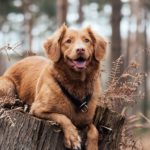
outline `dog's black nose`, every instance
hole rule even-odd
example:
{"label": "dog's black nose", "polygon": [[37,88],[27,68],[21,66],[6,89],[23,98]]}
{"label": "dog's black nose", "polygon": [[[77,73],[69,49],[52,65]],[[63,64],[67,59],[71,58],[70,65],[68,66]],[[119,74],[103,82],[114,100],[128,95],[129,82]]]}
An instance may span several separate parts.
{"label": "dog's black nose", "polygon": [[84,54],[85,50],[84,48],[79,48],[76,50],[77,54],[80,54],[78,55],[83,54]]}

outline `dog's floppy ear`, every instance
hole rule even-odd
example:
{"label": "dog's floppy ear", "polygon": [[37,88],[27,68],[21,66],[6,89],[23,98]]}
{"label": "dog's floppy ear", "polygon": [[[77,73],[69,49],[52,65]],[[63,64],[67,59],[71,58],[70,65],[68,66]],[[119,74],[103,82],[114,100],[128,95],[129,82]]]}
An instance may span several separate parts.
{"label": "dog's floppy ear", "polygon": [[102,60],[104,56],[106,51],[107,43],[103,38],[92,31],[90,27],[88,27],[87,30],[90,36],[91,37],[94,44],[94,55],[96,60],[98,61]]}
{"label": "dog's floppy ear", "polygon": [[50,59],[54,62],[57,62],[59,59],[61,54],[60,49],[60,43],[67,29],[67,27],[64,23],[54,34],[55,35],[53,35],[49,38],[43,43],[43,48],[44,46],[45,51],[49,58]]}

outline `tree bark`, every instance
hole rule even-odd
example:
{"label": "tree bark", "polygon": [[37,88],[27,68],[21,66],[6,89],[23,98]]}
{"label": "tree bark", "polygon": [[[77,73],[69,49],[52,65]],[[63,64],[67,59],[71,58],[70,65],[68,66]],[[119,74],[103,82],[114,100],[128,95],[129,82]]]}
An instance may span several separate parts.
{"label": "tree bark", "polygon": [[120,27],[120,22],[122,17],[121,14],[121,10],[122,4],[121,0],[112,0],[110,1],[111,3],[112,9],[111,22],[112,30],[111,45],[111,51],[112,61],[110,62],[114,62],[117,58],[119,58],[121,54],[121,42]]}
{"label": "tree bark", "polygon": [[[0,109],[0,149],[3,150],[66,150],[63,143],[63,134],[60,128],[57,126],[45,120],[39,119],[30,115],[27,113],[23,113],[19,111],[15,110],[10,110],[10,108],[15,108],[14,103],[12,106],[7,104],[4,109],[4,107]],[[119,147],[120,136],[124,122],[125,118],[115,112],[113,112],[106,108],[98,107],[96,113],[94,120],[94,123],[99,131],[100,135],[99,146],[99,150],[108,150],[106,149],[113,150],[117,150]],[[83,141],[85,141],[85,135],[84,131],[80,131],[81,134],[83,138]]]}
{"label": "tree bark", "polygon": [[67,0],[56,0],[56,4],[57,18],[57,24],[59,28],[63,23],[65,23],[67,24],[67,9],[68,5]]}

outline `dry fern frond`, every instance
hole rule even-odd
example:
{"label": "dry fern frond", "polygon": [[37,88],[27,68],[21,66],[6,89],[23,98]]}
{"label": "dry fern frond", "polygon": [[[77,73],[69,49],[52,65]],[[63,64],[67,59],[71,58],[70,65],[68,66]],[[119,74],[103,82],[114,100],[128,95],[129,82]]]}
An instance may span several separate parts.
{"label": "dry fern frond", "polygon": [[[121,135],[120,150],[142,150],[142,145],[139,139],[137,138],[135,138],[134,131],[133,129],[138,129],[142,128],[143,130],[143,128],[150,129],[150,120],[141,113],[138,114],[140,115],[134,115],[127,117],[126,116],[126,121],[123,128]],[[145,119],[148,122],[143,124],[140,123],[141,117]]]}
{"label": "dry fern frond", "polygon": [[110,74],[108,85],[112,84],[112,83],[116,82],[119,76],[118,76],[121,72],[121,67],[123,63],[123,56],[121,56],[114,62],[113,63],[112,70]]}
{"label": "dry fern frond", "polygon": [[128,106],[132,106],[136,101],[138,96],[143,96],[140,91],[138,91],[139,86],[143,83],[145,73],[139,72],[140,68],[140,65],[134,61],[135,62],[131,62],[125,71],[120,75],[120,71],[123,66],[123,56],[120,57],[114,62],[114,66],[113,66],[110,78],[111,81],[110,81],[107,89],[101,97],[100,102],[100,104],[104,104],[103,105],[108,107],[113,110],[118,112],[121,113],[124,107]]}
{"label": "dry fern frond", "polygon": [[133,131],[133,128],[135,128],[137,124],[136,125],[136,121],[137,121],[140,119],[135,116],[132,116],[128,118],[125,123],[121,134],[121,137],[120,148],[118,149],[123,150],[140,150],[144,149],[142,147],[142,145],[139,139],[135,138]]}
{"label": "dry fern frond", "polygon": [[139,140],[135,138],[133,131],[134,128],[140,128],[144,126],[136,122],[140,120],[140,117],[134,116],[127,117],[126,115],[127,107],[128,109],[130,105],[131,106],[136,103],[139,98],[143,99],[144,94],[139,90],[140,85],[144,82],[145,73],[141,72],[141,67],[137,62],[133,61],[130,63],[128,67],[124,70],[122,74],[121,73],[123,66],[123,56],[121,56],[115,61],[111,72],[110,79],[107,90],[103,94],[100,99],[100,105],[106,106],[110,109],[122,114],[126,116],[126,121],[122,131],[121,138],[120,146],[120,150],[142,150],[142,146]]}

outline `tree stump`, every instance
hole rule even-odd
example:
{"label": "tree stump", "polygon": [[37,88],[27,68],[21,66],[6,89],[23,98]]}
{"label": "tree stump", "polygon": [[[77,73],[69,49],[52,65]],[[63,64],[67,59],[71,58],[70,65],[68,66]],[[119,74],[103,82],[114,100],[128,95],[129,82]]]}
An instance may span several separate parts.
{"label": "tree stump", "polygon": [[[0,150],[66,150],[63,143],[63,134],[60,128],[52,123],[32,116],[27,113],[24,113],[17,110],[16,107],[7,104],[2,108],[1,106],[0,111]],[[125,118],[119,114],[116,113],[111,111],[107,108],[103,108],[99,106],[96,111],[96,113],[94,119],[94,123],[99,131],[100,135],[99,144],[99,150],[115,150],[119,149],[119,144],[121,136],[121,133]],[[86,136],[84,132],[80,131],[82,137]]]}

